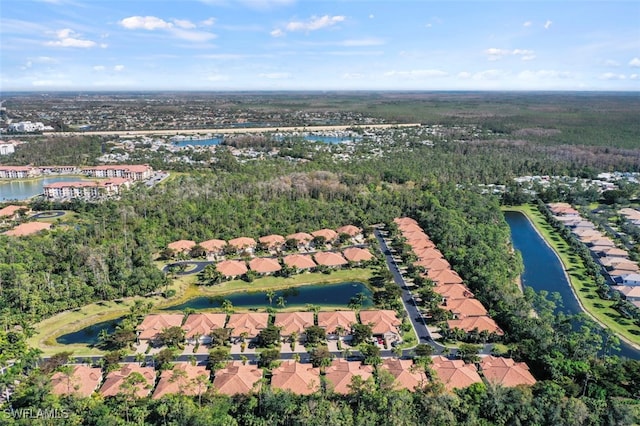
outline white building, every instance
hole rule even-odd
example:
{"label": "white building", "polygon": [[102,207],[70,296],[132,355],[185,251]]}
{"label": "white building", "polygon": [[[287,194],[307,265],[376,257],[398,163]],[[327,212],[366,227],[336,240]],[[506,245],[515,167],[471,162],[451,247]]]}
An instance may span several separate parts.
{"label": "white building", "polygon": [[49,126],[45,126],[44,124],[40,122],[23,121],[21,122],[13,123],[9,124],[8,129],[9,132],[16,132],[25,133],[41,131],[49,130],[53,130],[53,127]]}
{"label": "white building", "polygon": [[15,148],[14,144],[10,143],[0,143],[0,155],[7,155],[11,154],[15,152]]}
{"label": "white building", "polygon": [[149,165],[99,165],[101,166],[88,167],[83,169],[83,173],[92,177],[102,178],[121,177],[134,181],[143,180],[151,177],[153,170]]}
{"label": "white building", "polygon": [[131,182],[124,178],[114,178],[104,181],[88,181],[66,182],[57,182],[44,186],[44,195],[50,199],[91,199],[120,194],[123,189],[129,188]]}

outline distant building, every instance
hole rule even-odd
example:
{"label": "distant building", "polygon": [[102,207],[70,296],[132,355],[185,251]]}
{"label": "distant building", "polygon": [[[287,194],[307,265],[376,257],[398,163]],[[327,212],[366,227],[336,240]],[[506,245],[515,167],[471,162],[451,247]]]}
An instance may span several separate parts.
{"label": "distant building", "polygon": [[116,177],[125,178],[133,181],[137,181],[147,179],[152,175],[153,170],[151,166],[147,165],[99,165],[101,166],[88,167],[81,170],[88,176],[99,178],[111,178]]}
{"label": "distant building", "polygon": [[15,148],[14,144],[10,143],[0,143],[0,155],[9,155],[15,152]]}
{"label": "distant building", "polygon": [[58,182],[43,186],[45,198],[53,199],[92,199],[106,196],[119,195],[123,189],[127,189],[130,185],[130,181],[124,178],[115,178],[103,181],[88,181],[66,182]]}
{"label": "distant building", "polygon": [[49,126],[45,126],[42,122],[20,121],[22,122],[13,123],[9,124],[8,128],[8,132],[12,132],[27,133],[42,131],[49,130],[53,130],[53,127]]}
{"label": "distant building", "polygon": [[34,177],[40,175],[40,171],[39,169],[27,166],[0,166],[0,178],[9,179],[16,179],[29,178]]}

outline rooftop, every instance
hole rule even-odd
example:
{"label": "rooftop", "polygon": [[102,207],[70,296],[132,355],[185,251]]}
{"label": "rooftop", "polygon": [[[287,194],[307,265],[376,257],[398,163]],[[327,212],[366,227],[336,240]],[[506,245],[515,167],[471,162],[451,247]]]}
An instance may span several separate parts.
{"label": "rooftop", "polygon": [[154,399],[158,399],[167,394],[196,395],[204,393],[207,390],[206,385],[209,381],[210,372],[207,371],[205,366],[195,365],[188,363],[182,362],[180,363],[175,363],[172,370],[164,370],[161,375],[152,397]]}
{"label": "rooftop", "polygon": [[283,361],[279,367],[275,368],[272,372],[271,386],[276,389],[288,390],[296,394],[307,395],[319,390],[320,386],[320,372],[318,368],[314,368],[309,364],[303,364],[293,361]]}
{"label": "rooftop", "polygon": [[458,388],[465,388],[474,383],[481,383],[482,381],[477,371],[476,367],[472,364],[465,364],[463,360],[450,360],[442,356],[435,356],[433,359],[432,370],[435,372],[439,379],[445,386],[447,390],[452,390]]}
{"label": "rooftop", "polygon": [[336,393],[345,394],[349,393],[351,391],[350,386],[354,376],[359,376],[364,382],[371,377],[373,372],[373,367],[368,365],[363,365],[359,362],[352,362],[342,359],[334,359],[329,367],[328,366],[325,372],[325,377],[332,390]]}
{"label": "rooftop", "polygon": [[213,386],[219,393],[227,395],[247,394],[251,392],[259,390],[260,380],[262,379],[263,373],[261,369],[254,365],[249,364],[243,365],[242,361],[234,361],[227,364],[225,368],[217,370],[213,381]]}
{"label": "rooftop", "polygon": [[216,264],[216,268],[220,273],[226,277],[232,277],[239,276],[245,274],[248,270],[244,261],[234,260],[225,260]]}

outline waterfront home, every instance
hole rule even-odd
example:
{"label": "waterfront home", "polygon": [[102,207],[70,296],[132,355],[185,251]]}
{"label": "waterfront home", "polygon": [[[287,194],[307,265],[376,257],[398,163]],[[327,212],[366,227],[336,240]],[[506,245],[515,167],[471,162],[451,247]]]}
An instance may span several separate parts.
{"label": "waterfront home", "polygon": [[416,365],[414,365],[412,360],[388,358],[383,360],[383,361],[379,368],[388,371],[394,378],[394,387],[397,389],[405,389],[413,391],[422,386],[426,383],[427,378],[423,370]]}
{"label": "waterfront home", "polygon": [[182,327],[185,332],[185,337],[188,343],[194,344],[198,342],[206,344],[211,342],[210,332],[215,329],[224,328],[226,321],[227,315],[223,313],[195,313],[188,316]]}
{"label": "waterfront home", "polygon": [[286,241],[293,240],[297,242],[297,248],[300,250],[305,250],[310,248],[309,243],[313,240],[313,236],[307,233],[303,232],[299,232],[297,233],[288,235],[285,237]]}
{"label": "waterfront home", "polygon": [[314,258],[317,264],[329,267],[337,267],[345,265],[348,263],[347,261],[341,254],[333,252],[319,252],[314,255]]}
{"label": "waterfront home", "polygon": [[112,371],[108,374],[106,379],[99,391],[102,396],[107,397],[130,392],[126,383],[126,379],[133,374],[137,373],[141,376],[143,381],[135,384],[135,397],[142,398],[150,394],[155,384],[156,374],[153,367],[142,367],[137,364],[130,363],[126,363],[118,370]]}
{"label": "waterfront home", "polygon": [[628,256],[628,252],[622,249],[621,249],[614,247],[604,247],[599,249],[597,252],[599,255],[604,256],[610,257],[627,258]]}
{"label": "waterfront home", "polygon": [[173,364],[173,369],[162,371],[159,381],[152,396],[152,399],[159,399],[166,395],[171,394],[189,395],[191,396],[206,393],[210,375],[205,366],[195,365],[183,362]]}
{"label": "waterfront home", "polygon": [[285,242],[285,238],[283,236],[275,234],[260,237],[258,241],[260,245],[270,251],[279,252],[283,249],[283,246]]}
{"label": "waterfront home", "polygon": [[51,379],[52,388],[51,393],[58,396],[69,395],[75,395],[81,397],[89,397],[99,386],[103,377],[101,368],[95,368],[83,364],[78,365],[69,366],[71,370],[70,374],[59,372],[54,373]]}
{"label": "waterfront home", "polygon": [[578,216],[579,212],[573,208],[570,204],[558,202],[559,203],[551,203],[547,204],[547,206],[553,215],[560,216]]}
{"label": "waterfront home", "polygon": [[329,339],[334,339],[339,338],[339,330],[343,333],[350,332],[352,325],[358,322],[354,311],[332,311],[330,312],[318,312],[318,326],[325,330]]}
{"label": "waterfront home", "polygon": [[463,360],[449,360],[448,358],[441,356],[432,357],[433,361],[431,368],[434,371],[438,378],[444,385],[447,390],[451,391],[455,389],[465,388],[475,383],[482,383],[482,380],[477,371],[477,368],[472,364],[465,364]]}
{"label": "waterfront home", "polygon": [[372,377],[373,373],[373,367],[369,365],[363,365],[360,361],[353,362],[342,359],[334,359],[329,367],[326,368],[325,377],[329,389],[336,393],[343,394],[347,394],[351,392],[351,386],[353,378],[356,376],[360,377],[363,382]]}
{"label": "waterfront home", "polygon": [[396,312],[392,310],[362,310],[360,313],[360,319],[361,323],[371,325],[373,335],[388,337],[396,339],[400,336],[399,328],[402,323],[400,319],[398,319]]}
{"label": "waterfront home", "polygon": [[632,273],[630,274],[628,273],[621,276],[620,275],[620,280],[616,279],[616,282],[620,282],[622,285],[629,286],[640,286],[640,274],[636,273]]}
{"label": "waterfront home", "polygon": [[227,244],[226,241],[218,239],[209,239],[198,244],[205,250],[206,256],[209,259],[216,259],[220,256],[224,255],[224,250]]}
{"label": "waterfront home", "polygon": [[346,259],[351,262],[358,264],[362,262],[366,262],[372,260],[373,256],[369,250],[361,248],[355,247],[351,247],[343,250],[343,254]]}
{"label": "waterfront home", "polygon": [[245,274],[248,270],[244,261],[234,260],[225,260],[216,264],[216,268],[224,277],[229,278],[234,278]]}
{"label": "waterfront home", "polygon": [[78,199],[88,200],[121,194],[124,189],[130,188],[130,181],[124,178],[112,178],[108,180],[94,181],[58,182],[51,183],[43,186],[44,196],[51,200]]}
{"label": "waterfront home", "polygon": [[304,395],[312,394],[320,389],[320,372],[319,368],[315,368],[310,364],[304,364],[289,360],[287,361],[282,361],[281,365],[272,371],[271,388],[289,391],[295,394]]}
{"label": "waterfront home", "polygon": [[246,394],[259,391],[263,374],[262,370],[255,365],[249,364],[243,364],[242,361],[234,361],[227,363],[226,367],[215,371],[214,375],[213,386],[218,393],[231,396],[242,394]]}
{"label": "waterfront home", "polygon": [[596,251],[600,251],[604,248],[615,248],[615,244],[614,241],[607,237],[602,237],[594,238],[586,241],[586,245],[592,249],[595,248]]}
{"label": "waterfront home", "polygon": [[505,387],[513,387],[523,385],[532,386],[537,382],[530,372],[528,366],[523,362],[516,362],[510,358],[496,357],[489,355],[482,358],[479,364],[482,373],[487,382]]}
{"label": "waterfront home", "polygon": [[252,254],[254,251],[257,245],[256,241],[252,238],[248,237],[239,237],[228,241],[228,245],[238,253],[243,253]]}
{"label": "waterfront home", "polygon": [[316,267],[317,265],[314,261],[310,255],[292,254],[293,255],[288,255],[283,258],[283,263],[289,267],[299,271],[303,270],[307,270]]}
{"label": "waterfront home", "polygon": [[82,172],[88,176],[100,178],[107,178],[118,177],[125,178],[132,181],[137,181],[147,179],[151,177],[153,170],[150,165],[97,165],[99,166],[86,167],[82,169]]}
{"label": "waterfront home", "polygon": [[153,343],[161,332],[166,329],[173,327],[180,327],[184,318],[183,314],[151,314],[146,316],[140,325],[136,327],[138,341],[142,342]]}
{"label": "waterfront home", "polygon": [[35,177],[40,175],[40,169],[28,166],[0,166],[0,179],[22,179]]}
{"label": "waterfront home", "polygon": [[280,264],[277,259],[273,258],[253,258],[249,263],[249,268],[259,274],[268,275],[281,270],[282,268]]}
{"label": "waterfront home", "polygon": [[638,267],[637,262],[632,261],[626,258],[612,257],[606,257],[606,256],[599,259],[599,263],[604,266],[608,269],[619,269],[635,271]]}
{"label": "waterfront home", "polygon": [[193,247],[196,246],[196,242],[192,240],[180,240],[169,243],[166,248],[173,250],[176,253],[186,253],[188,254]]}
{"label": "waterfront home", "polygon": [[235,339],[243,338],[254,339],[260,332],[268,326],[269,318],[269,313],[264,313],[250,312],[248,313],[235,313],[230,315],[227,323],[226,328],[231,329],[231,337]]}
{"label": "waterfront home", "polygon": [[31,235],[38,232],[51,229],[52,223],[36,222],[28,222],[20,224],[8,231],[4,232],[5,235],[10,236],[17,236],[19,237]]}
{"label": "waterfront home", "polygon": [[275,314],[274,325],[280,328],[280,333],[282,337],[288,337],[295,333],[299,336],[300,340],[304,340],[302,339],[305,329],[314,325],[314,312],[279,312]]}
{"label": "waterfront home", "polygon": [[493,319],[487,316],[469,316],[458,319],[447,320],[447,326],[451,329],[458,329],[468,333],[475,331],[480,332],[485,332],[498,335],[503,335],[504,333],[495,322]]}

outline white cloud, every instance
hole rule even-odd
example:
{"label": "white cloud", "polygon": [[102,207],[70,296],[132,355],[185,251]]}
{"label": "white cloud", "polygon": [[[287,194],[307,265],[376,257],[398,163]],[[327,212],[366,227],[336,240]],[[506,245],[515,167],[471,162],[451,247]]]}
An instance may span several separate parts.
{"label": "white cloud", "polygon": [[125,68],[125,66],[123,65],[115,65],[114,67],[114,71],[119,72],[123,71]]}
{"label": "white cloud", "polygon": [[509,56],[518,56],[524,61],[535,59],[535,52],[531,50],[521,49],[515,49],[511,50],[495,48],[490,48],[485,51],[485,53],[490,61],[494,61],[502,59]]}
{"label": "white cloud", "polygon": [[636,73],[632,74],[629,77],[630,80],[638,80],[640,78],[639,74],[634,74]]}
{"label": "white cloud", "polygon": [[463,79],[468,79],[472,77],[472,74],[469,72],[467,72],[463,71],[458,73],[457,77]]}
{"label": "white cloud", "polygon": [[340,45],[349,47],[353,46],[354,47],[373,46],[377,46],[385,44],[383,40],[375,38],[365,38],[363,39],[359,39],[345,40],[339,43]]}
{"label": "white cloud", "polygon": [[608,67],[619,67],[620,65],[620,63],[614,60],[613,60],[608,59],[603,61],[603,65],[607,66]]}
{"label": "white cloud", "polygon": [[526,27],[530,27],[532,26],[532,22],[531,21],[527,21],[523,23],[523,26]]}
{"label": "white cloud", "polygon": [[553,23],[551,20],[547,20],[544,25],[545,30],[550,28]]}
{"label": "white cloud", "polygon": [[640,67],[640,58],[636,57],[632,58],[634,59],[631,59],[628,65],[632,67]]}
{"label": "white cloud", "polygon": [[333,26],[345,20],[345,16],[339,15],[332,16],[325,15],[320,17],[313,16],[309,20],[305,21],[292,21],[288,23],[285,27],[287,31],[314,31],[325,28]]}
{"label": "white cloud", "polygon": [[370,19],[374,19],[376,17],[372,14],[371,14],[367,17]]}
{"label": "white cloud", "polygon": [[188,20],[177,19],[173,19],[173,23],[178,27],[184,29],[190,29],[197,28],[195,24]]}
{"label": "white cloud", "polygon": [[196,42],[203,42],[211,40],[217,37],[215,34],[209,32],[201,31],[196,31],[186,30],[175,28],[170,32],[176,37],[184,40]]}
{"label": "white cloud", "polygon": [[202,27],[203,26],[208,26],[206,27],[213,26],[216,22],[216,18],[211,17],[201,22]]}
{"label": "white cloud", "polygon": [[43,43],[47,46],[58,47],[90,48],[96,46],[96,42],[90,40],[86,40],[79,38],[77,34],[73,30],[67,28],[55,32],[57,40],[50,41]]}
{"label": "white cloud", "polygon": [[448,73],[444,71],[433,69],[418,69],[420,70],[400,71],[394,71],[396,70],[385,72],[384,75],[386,77],[392,77],[411,78],[415,79],[426,78],[433,78],[444,77],[448,76]]}
{"label": "white cloud", "polygon": [[93,66],[93,70],[96,71],[101,72],[99,71],[103,71],[107,68],[105,66],[101,65],[95,65],[97,66]]}
{"label": "white cloud", "polygon": [[273,37],[281,37],[285,35],[285,33],[280,29],[275,29],[269,33]]}
{"label": "white cloud", "polygon": [[260,78],[273,79],[286,79],[290,78],[291,74],[284,72],[275,72],[273,73],[262,73],[258,75]]}
{"label": "white cloud", "polygon": [[151,16],[133,16],[122,19],[119,23],[122,27],[129,29],[143,29],[151,31],[158,29],[169,29],[173,27],[173,24],[157,17]]}
{"label": "white cloud", "polygon": [[626,76],[623,74],[618,74],[610,72],[602,74],[601,74],[598,79],[605,80],[625,80]]}

